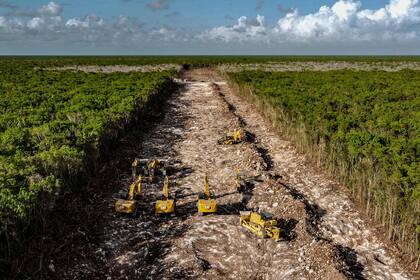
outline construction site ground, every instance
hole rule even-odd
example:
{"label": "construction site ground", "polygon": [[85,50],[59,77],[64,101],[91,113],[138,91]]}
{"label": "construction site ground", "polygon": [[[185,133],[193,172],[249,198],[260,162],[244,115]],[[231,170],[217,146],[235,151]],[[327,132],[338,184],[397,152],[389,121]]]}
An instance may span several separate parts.
{"label": "construction site ground", "polygon": [[[299,154],[290,142],[282,138],[257,111],[254,106],[231,92],[226,82],[212,71],[196,69],[185,73],[183,79],[178,81],[180,88],[154,112],[150,113],[146,125],[133,131],[119,141],[117,148],[106,159],[96,175],[82,192],[70,195],[55,215],[67,216],[67,221],[43,241],[44,247],[50,249],[42,251],[47,269],[42,271],[44,278],[59,279],[410,279],[392,255],[392,249],[381,241],[374,229],[357,210],[343,187],[306,161],[304,155]],[[131,161],[135,158],[165,158],[179,161],[169,174],[170,192],[176,199],[176,217],[154,215],[154,202],[161,193],[163,181],[144,185],[144,197],[139,218],[123,216],[113,212],[118,191],[130,185]],[[239,211],[257,208],[271,212],[280,223],[281,241],[259,238],[239,225]],[[215,192],[219,210],[217,214],[201,216],[197,213],[197,192],[203,189],[204,175],[208,175],[211,190]],[[227,132],[240,127],[249,132],[248,142],[228,146],[218,145],[217,141]],[[243,173],[248,183],[243,193],[237,193],[234,183],[237,169]]]}

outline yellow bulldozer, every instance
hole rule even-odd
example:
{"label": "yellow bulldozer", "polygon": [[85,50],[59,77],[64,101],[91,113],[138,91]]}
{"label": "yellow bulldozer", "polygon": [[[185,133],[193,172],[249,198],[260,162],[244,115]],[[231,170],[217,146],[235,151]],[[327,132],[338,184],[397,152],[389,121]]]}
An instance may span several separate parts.
{"label": "yellow bulldozer", "polygon": [[173,214],[175,211],[175,203],[174,199],[170,199],[169,192],[169,181],[167,176],[165,176],[164,183],[163,192],[163,196],[161,200],[157,200],[155,206],[155,213],[158,214]]}
{"label": "yellow bulldozer", "polygon": [[277,241],[280,239],[280,230],[277,225],[277,220],[273,219],[271,213],[261,212],[248,211],[244,211],[240,213],[240,224],[249,230],[253,233],[262,238],[270,237]]}
{"label": "yellow bulldozer", "polygon": [[244,141],[245,140],[244,137],[245,136],[243,131],[239,129],[234,129],[233,133],[230,132],[222,138],[218,140],[218,144],[223,145],[232,145],[240,143]]}
{"label": "yellow bulldozer", "polygon": [[197,202],[198,213],[201,215],[211,213],[216,213],[217,211],[217,204],[215,199],[214,198],[214,194],[210,192],[209,187],[208,179],[206,174],[204,184],[204,191],[198,193],[198,204]]}

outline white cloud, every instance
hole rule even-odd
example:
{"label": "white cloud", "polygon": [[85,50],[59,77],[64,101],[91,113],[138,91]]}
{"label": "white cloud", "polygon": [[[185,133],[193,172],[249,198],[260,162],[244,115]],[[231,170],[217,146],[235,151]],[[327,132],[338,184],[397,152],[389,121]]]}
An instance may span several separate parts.
{"label": "white cloud", "polygon": [[297,10],[291,11],[277,21],[276,25],[271,28],[264,26],[264,18],[260,16],[256,17],[260,24],[256,26],[251,25],[244,16],[240,17],[237,24],[233,26],[222,26],[213,28],[201,34],[199,39],[218,40],[226,42],[242,42],[247,41],[260,42],[264,40],[273,44],[289,42],[362,42],[380,40],[378,41],[407,40],[420,40],[420,0],[390,0],[389,4],[377,10],[361,9],[362,5],[360,1],[340,0],[330,7],[324,5],[316,12],[301,16]]}
{"label": "white cloud", "polygon": [[355,14],[360,7],[361,6],[360,2],[344,1],[339,1],[332,6],[331,10],[335,16],[339,19],[343,21],[347,21],[351,19]]}
{"label": "white cloud", "polygon": [[147,44],[151,45],[158,44],[163,41],[168,43],[183,40],[183,35],[176,30],[168,27],[156,28],[147,27],[138,18],[121,15],[114,21],[107,21],[103,18],[95,15],[90,15],[83,17],[62,18],[59,14],[62,14],[62,7],[51,1],[49,4],[41,7],[34,12],[28,13],[21,15],[14,14],[0,15],[0,49],[5,49],[5,42],[9,45],[21,45],[21,42],[25,42],[25,45],[48,44],[55,42],[70,47],[74,45],[114,47],[115,46],[133,46],[137,45],[141,46]]}
{"label": "white cloud", "polygon": [[87,16],[83,19],[76,18],[72,18],[66,21],[65,26],[71,28],[86,28],[84,29],[101,27],[105,25],[104,19],[100,17],[94,15],[90,15],[88,16]]}
{"label": "white cloud", "polygon": [[41,18],[37,17],[35,17],[33,18],[27,22],[27,27],[30,29],[39,29],[45,22],[45,20]]}
{"label": "white cloud", "polygon": [[[32,11],[21,11],[0,15],[0,50],[14,50],[15,46],[58,45],[71,48],[75,45],[92,47],[96,51],[96,46],[113,47],[119,50],[132,49],[143,50],[146,45],[154,53],[166,48],[172,53],[185,50],[176,46],[186,46],[199,52],[203,50],[210,53],[214,50],[234,52],[239,49],[246,53],[251,49],[256,52],[263,51],[275,53],[285,49],[294,54],[298,49],[306,50],[310,53],[314,50],[346,49],[350,53],[356,48],[363,49],[369,45],[372,50],[386,46],[393,53],[397,49],[396,45],[404,47],[413,53],[420,53],[420,0],[391,0],[383,7],[375,10],[363,9],[361,0],[339,0],[331,6],[322,6],[315,12],[308,14],[300,14],[298,10],[282,8],[282,16],[272,25],[267,24],[263,15],[259,15],[254,18],[242,16],[232,25],[220,26],[204,31],[193,32],[188,26],[183,28],[170,26],[149,26],[138,18],[121,15],[114,20],[93,15],[68,18],[62,16],[62,7],[55,2],[51,2]],[[170,1],[151,0],[147,3],[155,3],[155,8],[165,8]]]}
{"label": "white cloud", "polygon": [[0,16],[0,28],[4,28],[7,27],[7,21],[5,17],[4,16]]}
{"label": "white cloud", "polygon": [[205,39],[214,39],[221,40],[226,42],[237,41],[245,41],[251,39],[256,39],[262,37],[266,35],[266,31],[265,22],[264,16],[259,15],[253,20],[248,20],[247,17],[243,16],[240,17],[235,25],[228,27],[223,26],[214,28],[207,32],[201,35],[200,38]]}
{"label": "white cloud", "polygon": [[386,9],[389,13],[392,18],[396,18],[403,17],[407,16],[409,14],[409,10],[415,6],[418,2],[418,0],[391,0],[389,5],[387,5]]}
{"label": "white cloud", "polygon": [[39,9],[38,10],[39,14],[44,15],[51,16],[55,16],[59,15],[62,11],[62,7],[58,4],[54,2],[49,2],[48,4],[43,6]]}
{"label": "white cloud", "polygon": [[65,24],[67,27],[83,28],[87,28],[89,27],[89,23],[85,21],[83,21],[77,18],[72,18],[68,20],[67,21]]}

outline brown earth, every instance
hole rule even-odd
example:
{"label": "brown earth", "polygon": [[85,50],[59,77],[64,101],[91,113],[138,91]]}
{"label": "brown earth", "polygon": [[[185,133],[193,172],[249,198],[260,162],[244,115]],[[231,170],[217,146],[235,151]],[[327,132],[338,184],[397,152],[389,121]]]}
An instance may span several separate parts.
{"label": "brown earth", "polygon": [[63,71],[67,70],[80,71],[90,73],[104,73],[125,72],[123,73],[130,72],[148,72],[172,70],[180,70],[180,66],[176,64],[160,64],[156,65],[141,65],[137,66],[121,65],[108,65],[104,66],[92,65],[71,65],[62,67],[58,67],[48,68],[45,70],[58,71]]}
{"label": "brown earth", "polygon": [[275,72],[294,71],[321,71],[344,70],[369,71],[381,71],[394,72],[406,69],[416,70],[420,70],[420,62],[406,62],[402,61],[400,62],[396,61],[390,62],[391,61],[377,62],[364,62],[326,61],[325,62],[319,61],[308,61],[300,62],[277,62],[265,63],[243,64],[222,64],[217,68],[223,72],[238,72],[248,70],[258,70]]}
{"label": "brown earth", "polygon": [[[48,252],[43,252],[49,270],[42,273],[44,278],[60,279],[409,279],[408,275],[403,271],[358,212],[342,187],[306,162],[304,157],[298,154],[291,143],[279,137],[253,106],[232,93],[225,82],[213,72],[202,70],[186,72],[183,81],[178,81],[183,87],[162,105],[163,113],[150,115],[150,125],[132,133],[120,140],[120,145],[104,164],[103,168],[87,187],[88,192],[75,195],[69,203],[80,206],[74,214],[63,208],[63,214],[75,217],[46,240]],[[138,219],[118,215],[113,211],[117,192],[128,185],[130,178],[130,163],[135,158],[170,158],[180,160],[170,175],[170,191],[177,199],[177,217],[155,216],[153,203],[161,190],[162,182],[145,185],[143,211]],[[261,239],[239,226],[239,210],[258,208],[272,213],[279,222],[282,234],[280,243],[270,239]],[[196,208],[197,192],[202,189],[205,172],[209,177],[211,188],[216,194],[219,210],[217,215],[199,216]],[[250,140],[245,143],[229,146],[218,145],[217,140],[234,127],[241,127],[249,132]],[[234,183],[237,168],[246,176],[247,188],[243,193],[237,193]]]}
{"label": "brown earth", "polygon": [[[221,72],[237,72],[247,70],[259,70],[276,72],[293,71],[320,71],[343,70],[370,71],[384,71],[391,72],[400,71],[405,69],[416,70],[420,70],[420,62],[398,61],[370,62],[359,62],[355,61],[351,62],[341,61],[306,61],[302,62],[296,61],[291,61],[287,62],[250,63],[242,64],[237,63],[233,64],[222,64],[217,67]],[[181,66],[174,64],[160,64],[156,65],[141,65],[137,66],[121,65],[108,65],[104,66],[92,65],[71,65],[62,67],[48,68],[46,70],[70,70],[88,72],[110,73],[117,72],[146,72],[172,70],[179,70]]]}

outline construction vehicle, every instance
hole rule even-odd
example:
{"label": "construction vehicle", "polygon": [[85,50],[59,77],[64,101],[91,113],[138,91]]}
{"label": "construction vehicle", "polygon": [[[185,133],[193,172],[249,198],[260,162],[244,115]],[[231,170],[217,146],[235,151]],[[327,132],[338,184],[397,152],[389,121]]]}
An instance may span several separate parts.
{"label": "construction vehicle", "polygon": [[134,216],[138,216],[139,209],[138,205],[138,201],[142,194],[142,176],[138,176],[136,181],[136,173],[138,162],[136,159],[132,164],[132,178],[130,186],[128,191],[120,191],[119,195],[120,197],[115,204],[115,211],[118,213],[132,214]]}
{"label": "construction vehicle", "polygon": [[222,138],[218,140],[218,144],[223,145],[231,145],[240,143],[244,141],[245,140],[244,137],[245,136],[243,132],[239,129],[234,129],[233,133],[230,133],[230,132]]}
{"label": "construction vehicle", "polygon": [[278,241],[280,237],[280,230],[277,225],[277,220],[273,219],[270,213],[254,211],[242,211],[240,214],[240,224],[255,234],[262,238],[270,237]]}
{"label": "construction vehicle", "polygon": [[201,215],[209,213],[216,213],[217,211],[217,204],[215,199],[214,198],[214,194],[210,192],[209,187],[208,179],[206,174],[205,179],[204,186],[204,190],[203,192],[199,192],[198,197],[198,204],[197,202],[198,213]]}
{"label": "construction vehicle", "polygon": [[149,183],[151,183],[155,181],[155,177],[159,175],[167,176],[166,175],[166,170],[167,160],[161,159],[136,159],[141,167],[142,171],[142,173],[147,179]]}
{"label": "construction vehicle", "polygon": [[174,199],[170,199],[169,194],[169,181],[167,176],[165,176],[164,183],[163,192],[163,196],[161,200],[157,200],[155,206],[155,213],[158,214],[171,214],[175,212],[175,203]]}
{"label": "construction vehicle", "polygon": [[246,189],[246,182],[245,182],[243,173],[238,169],[236,171],[235,185],[237,193],[241,193],[245,191]]}

